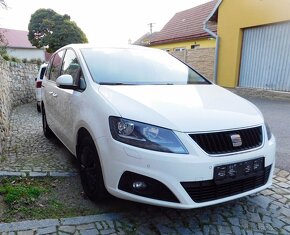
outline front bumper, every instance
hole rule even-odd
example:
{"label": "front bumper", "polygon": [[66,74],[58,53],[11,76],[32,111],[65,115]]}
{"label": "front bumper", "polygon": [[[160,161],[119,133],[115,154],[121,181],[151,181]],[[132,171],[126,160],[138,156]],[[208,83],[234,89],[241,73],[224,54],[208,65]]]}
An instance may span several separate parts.
{"label": "front bumper", "polygon": [[[156,152],[130,146],[116,141],[109,137],[104,137],[97,140],[97,146],[102,166],[106,188],[114,196],[125,199],[148,204],[182,209],[186,209],[202,207],[216,204],[239,198],[263,190],[271,185],[274,168],[276,144],[274,136],[270,140],[265,142],[261,148],[251,151],[218,157],[211,157],[198,148],[187,141],[192,141],[183,139],[182,141],[188,149],[190,154],[176,154]],[[234,190],[234,194],[230,193],[220,197],[203,201],[196,200],[192,195],[190,187],[198,182],[202,185],[213,182],[214,176],[214,168],[221,165],[237,163],[259,158],[264,157],[264,176],[262,184],[258,184],[253,188],[249,188],[245,190]],[[168,200],[163,197],[153,197],[135,193],[120,187],[120,179],[128,172],[148,178],[158,182],[169,190],[158,190],[163,187],[158,184],[151,184],[157,191],[157,195],[169,191],[178,200]],[[217,185],[213,185],[210,190],[217,190],[221,187]],[[231,184],[234,185],[241,182],[236,181]],[[136,182],[141,180],[137,176]],[[228,184],[223,186],[227,188]],[[206,191],[202,192],[206,195]]]}

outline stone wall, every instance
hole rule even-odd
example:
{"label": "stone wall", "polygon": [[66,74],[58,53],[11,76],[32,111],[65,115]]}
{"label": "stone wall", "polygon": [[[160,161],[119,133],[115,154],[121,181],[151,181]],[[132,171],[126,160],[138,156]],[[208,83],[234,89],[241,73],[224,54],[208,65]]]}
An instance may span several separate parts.
{"label": "stone wall", "polygon": [[215,52],[215,48],[197,48],[195,49],[182,51],[180,52],[172,52],[171,54],[191,66],[199,72],[206,77],[211,80],[213,80],[214,74],[214,66]]}
{"label": "stone wall", "polygon": [[38,68],[37,64],[27,64],[11,62],[8,62],[0,58],[0,155],[2,151],[2,143],[9,130],[9,119],[12,108],[18,105],[25,103],[32,102],[35,98],[35,77],[37,76]]}

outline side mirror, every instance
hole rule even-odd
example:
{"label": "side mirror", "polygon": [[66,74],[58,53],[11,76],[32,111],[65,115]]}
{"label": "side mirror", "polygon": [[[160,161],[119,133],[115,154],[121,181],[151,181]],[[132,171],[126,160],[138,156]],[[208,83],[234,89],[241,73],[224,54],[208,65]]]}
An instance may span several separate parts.
{"label": "side mirror", "polygon": [[74,85],[72,76],[68,74],[65,74],[60,76],[56,79],[56,83],[57,87],[64,89],[74,89],[78,88]]}

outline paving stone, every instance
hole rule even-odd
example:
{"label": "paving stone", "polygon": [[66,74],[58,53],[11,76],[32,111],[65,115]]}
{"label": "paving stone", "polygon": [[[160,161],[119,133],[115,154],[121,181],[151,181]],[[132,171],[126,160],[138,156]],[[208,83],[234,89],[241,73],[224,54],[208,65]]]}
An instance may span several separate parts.
{"label": "paving stone", "polygon": [[76,229],[81,230],[95,229],[95,227],[96,229],[95,224],[91,223],[92,224],[86,224],[78,225],[76,228]]}
{"label": "paving stone", "polygon": [[284,170],[280,170],[277,174],[279,176],[283,178],[287,178],[285,177],[289,176],[289,172],[288,172]]}
{"label": "paving stone", "polygon": [[177,230],[179,234],[186,235],[191,235],[192,233],[192,232],[189,228],[179,227],[178,226]]}
{"label": "paving stone", "polygon": [[285,178],[279,177],[274,178],[279,182],[286,182],[289,181]]}
{"label": "paving stone", "polygon": [[47,234],[56,233],[57,231],[56,226],[49,226],[51,227],[42,228],[38,229],[36,234],[39,235],[43,235]]}
{"label": "paving stone", "polygon": [[[94,235],[99,234],[99,231],[96,229],[91,229],[87,230],[80,230],[79,233],[81,235]],[[106,234],[111,234],[109,233],[108,233]]]}
{"label": "paving stone", "polygon": [[18,222],[8,223],[0,224],[0,232],[19,231],[28,230],[32,228],[35,228],[50,227],[59,225],[59,221],[55,219],[48,219],[46,220],[37,220]]}
{"label": "paving stone", "polygon": [[273,200],[270,198],[263,195],[259,195],[253,198],[249,198],[249,202],[250,200],[251,202],[260,206],[261,206],[261,207],[266,209],[271,204]]}
{"label": "paving stone", "polygon": [[177,232],[171,228],[168,227],[168,226],[161,224],[157,224],[156,226],[158,230],[160,233],[161,234],[173,234]]}
{"label": "paving stone", "polygon": [[19,231],[18,230],[17,235],[34,235],[34,232],[36,231],[32,230],[28,230],[24,231]]}
{"label": "paving stone", "polygon": [[114,233],[115,230],[113,229],[110,229],[106,230],[101,230],[100,233],[102,235],[108,235]]}
{"label": "paving stone", "polygon": [[89,216],[77,217],[71,218],[67,218],[61,219],[61,224],[64,225],[77,225],[86,224],[94,222],[109,220],[116,220],[120,218],[122,214],[112,213],[108,213],[106,214],[102,214]]}
{"label": "paving stone", "polygon": [[245,231],[240,228],[241,227],[236,226],[232,226],[233,234],[237,235],[241,235],[245,234]]}
{"label": "paving stone", "polygon": [[231,224],[232,225],[236,226],[240,226],[239,218],[238,217],[234,217],[232,218],[228,218],[228,219]]}
{"label": "paving stone", "polygon": [[286,188],[286,189],[290,188],[290,185],[289,184],[284,182],[279,182],[281,183],[277,183],[278,186],[282,188]]}
{"label": "paving stone", "polygon": [[45,172],[29,172],[29,176],[32,177],[43,177],[49,175]]}
{"label": "paving stone", "polygon": [[275,218],[274,219],[273,217],[271,226],[273,226],[273,228],[281,229],[282,228],[285,226],[285,223],[280,220],[279,220]]}
{"label": "paving stone", "polygon": [[261,192],[262,195],[267,196],[274,194],[275,193],[271,190],[268,189],[264,190]]}
{"label": "paving stone", "polygon": [[226,226],[217,226],[219,233],[224,234],[232,234],[232,231],[230,227]]}
{"label": "paving stone", "polygon": [[76,230],[76,227],[74,226],[60,226],[58,230],[64,232],[73,234]]}

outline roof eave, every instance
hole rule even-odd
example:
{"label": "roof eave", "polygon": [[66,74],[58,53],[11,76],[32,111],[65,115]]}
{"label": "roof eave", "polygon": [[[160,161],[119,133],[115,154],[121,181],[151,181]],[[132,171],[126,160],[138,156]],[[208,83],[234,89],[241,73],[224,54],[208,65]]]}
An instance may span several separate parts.
{"label": "roof eave", "polygon": [[214,15],[217,13],[218,9],[221,4],[223,0],[218,0],[218,1],[214,8],[207,18],[206,19],[204,23],[204,24],[208,22],[209,21],[215,21],[214,19]]}

